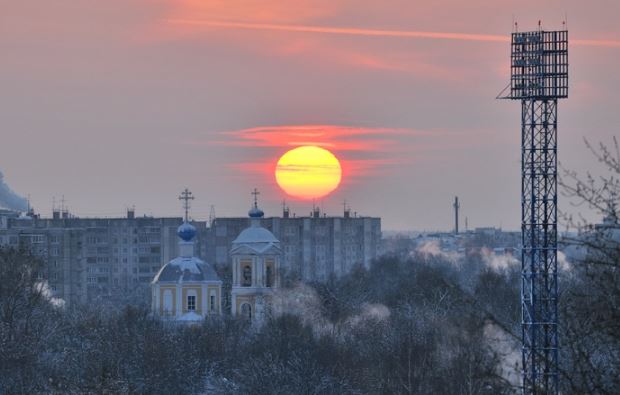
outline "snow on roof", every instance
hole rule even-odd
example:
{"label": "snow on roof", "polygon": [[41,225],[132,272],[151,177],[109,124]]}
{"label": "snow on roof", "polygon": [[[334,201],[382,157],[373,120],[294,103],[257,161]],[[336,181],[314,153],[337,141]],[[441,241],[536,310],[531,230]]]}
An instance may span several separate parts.
{"label": "snow on roof", "polygon": [[230,252],[232,254],[280,254],[281,250],[278,243],[268,242],[270,243],[248,243],[234,244]]}
{"label": "snow on roof", "polygon": [[177,257],[170,261],[170,265],[175,265],[179,266],[180,270],[184,272],[184,271],[188,271],[193,274],[200,274],[201,272],[199,265],[204,264],[204,262],[198,258],[194,257]]}
{"label": "snow on roof", "polygon": [[235,244],[241,244],[264,243],[279,243],[279,240],[268,230],[262,227],[253,225],[246,229],[242,231],[239,235],[233,242]]}
{"label": "snow on roof", "polygon": [[221,281],[212,266],[195,257],[177,257],[162,267],[155,277],[152,283],[163,282],[191,282],[214,281]]}

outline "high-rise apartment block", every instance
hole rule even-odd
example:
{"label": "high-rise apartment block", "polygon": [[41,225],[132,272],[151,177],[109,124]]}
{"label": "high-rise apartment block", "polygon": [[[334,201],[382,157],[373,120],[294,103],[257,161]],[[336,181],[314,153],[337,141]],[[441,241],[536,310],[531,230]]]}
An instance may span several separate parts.
{"label": "high-rise apartment block", "polygon": [[[51,290],[68,304],[109,299],[126,298],[133,296],[140,298],[162,265],[178,255],[177,227],[184,222],[182,218],[135,217],[130,210],[126,218],[73,218],[68,215],[56,215],[52,218],[40,218],[36,216],[17,216],[9,212],[0,212],[0,246],[26,247],[45,262],[44,272],[40,273],[41,279],[46,279]],[[204,243],[200,239],[196,241],[196,252],[204,254]],[[206,222],[191,222],[205,234]]]}
{"label": "high-rise apartment block", "polygon": [[[75,218],[64,212],[55,212],[53,218],[42,218],[33,214],[20,216],[10,211],[0,211],[0,246],[26,247],[43,260],[46,266],[40,278],[45,279],[56,297],[64,299],[67,304],[114,300],[148,301],[148,285],[162,266],[179,255],[177,229],[183,222],[183,217],[165,218],[137,217],[131,209],[124,218]],[[378,256],[381,239],[381,219],[372,217],[359,217],[346,211],[342,217],[322,216],[316,208],[308,217],[289,216],[286,209],[282,217],[260,218],[260,225],[274,234],[281,241],[283,276],[304,281],[324,281],[332,275],[342,276],[358,264],[369,267],[372,260]],[[217,267],[232,265],[230,254],[233,240],[250,224],[248,217],[233,218],[216,218],[209,228],[207,221],[190,221],[196,227],[195,256]]]}
{"label": "high-rise apartment block", "polygon": [[[305,281],[325,281],[330,275],[341,276],[349,272],[355,265],[360,264],[369,267],[372,260],[378,256],[381,240],[381,219],[374,217],[363,217],[351,216],[347,210],[343,217],[322,216],[317,208],[307,217],[291,217],[285,209],[283,217],[260,218],[260,225],[274,234],[281,241],[282,255],[282,274]],[[207,260],[220,265],[230,264],[229,252],[233,241],[241,231],[250,225],[247,216],[238,218],[217,218],[213,223],[207,236]]]}

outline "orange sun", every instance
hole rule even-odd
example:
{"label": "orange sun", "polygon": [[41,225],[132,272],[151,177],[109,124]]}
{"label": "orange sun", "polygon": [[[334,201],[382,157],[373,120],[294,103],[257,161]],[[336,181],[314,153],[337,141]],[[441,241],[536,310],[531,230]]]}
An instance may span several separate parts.
{"label": "orange sun", "polygon": [[311,199],[324,197],[336,189],[340,183],[342,174],[341,164],[334,154],[327,150],[316,146],[301,146],[288,151],[280,158],[276,166],[275,173],[276,180],[279,186],[290,196],[303,199]]}

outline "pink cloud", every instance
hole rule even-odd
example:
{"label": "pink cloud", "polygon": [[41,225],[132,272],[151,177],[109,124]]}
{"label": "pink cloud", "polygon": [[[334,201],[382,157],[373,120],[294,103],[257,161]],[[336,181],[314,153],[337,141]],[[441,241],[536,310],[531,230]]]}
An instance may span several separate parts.
{"label": "pink cloud", "polygon": [[358,127],[335,125],[280,125],[274,126],[259,127],[219,133],[225,138],[215,141],[215,143],[230,146],[290,148],[303,145],[312,145],[324,147],[339,152],[349,151],[368,152],[392,152],[397,151],[395,135],[423,135],[431,132],[399,128],[380,128]]}
{"label": "pink cloud", "polygon": [[[430,136],[433,132],[396,128],[377,128],[334,125],[281,125],[261,127],[219,133],[222,139],[203,143],[208,144],[214,143],[233,147],[242,146],[248,155],[257,159],[239,161],[228,164],[234,171],[244,174],[260,175],[265,179],[273,178],[279,156],[296,146],[307,145],[321,146],[333,152],[341,163],[343,174],[343,182],[347,184],[354,183],[361,177],[371,177],[385,174],[391,166],[401,165],[409,162],[409,142],[403,142],[403,137]],[[264,148],[272,148],[266,152]],[[254,153],[250,150],[255,147]]]}

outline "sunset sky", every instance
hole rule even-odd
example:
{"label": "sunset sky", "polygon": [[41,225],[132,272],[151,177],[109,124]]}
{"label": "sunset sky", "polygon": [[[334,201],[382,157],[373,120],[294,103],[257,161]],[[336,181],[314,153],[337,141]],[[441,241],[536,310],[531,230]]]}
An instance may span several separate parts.
{"label": "sunset sky", "polygon": [[[51,215],[52,199],[64,196],[72,212],[79,216],[123,216],[125,208],[135,204],[138,215],[181,215],[178,193],[187,186],[195,193],[193,217],[206,220],[212,203],[218,216],[246,215],[254,186],[261,190],[261,204],[267,216],[280,215],[283,195],[272,173],[279,156],[295,146],[308,143],[328,148],[343,162],[343,177],[339,189],[318,203],[329,214],[341,214],[343,199],[359,214],[383,217],[383,229],[452,229],[452,198],[460,196],[462,217],[468,216],[470,227],[489,226],[518,229],[520,218],[520,105],[516,102],[494,100],[509,79],[509,35],[516,19],[520,30],[536,30],[539,18],[546,30],[560,29],[566,17],[569,32],[570,94],[559,106],[559,158],[564,167],[582,171],[599,169],[587,152],[583,140],[610,142],[620,129],[617,93],[620,89],[620,1],[602,1],[361,0],[336,1],[206,0],[0,0],[0,168],[8,184],[18,193],[31,196],[33,206],[46,216]],[[292,213],[308,215],[312,202],[288,200]],[[561,210],[576,210],[563,201]]]}

